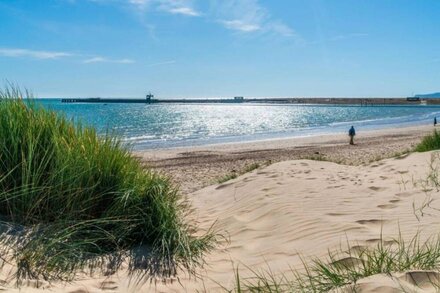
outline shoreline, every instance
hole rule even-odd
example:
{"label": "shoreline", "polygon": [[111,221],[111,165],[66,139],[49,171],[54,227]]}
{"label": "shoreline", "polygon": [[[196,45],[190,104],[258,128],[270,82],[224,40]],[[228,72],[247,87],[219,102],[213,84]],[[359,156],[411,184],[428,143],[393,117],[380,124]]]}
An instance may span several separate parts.
{"label": "shoreline", "polygon": [[168,175],[179,185],[183,193],[188,194],[207,186],[217,183],[220,179],[233,173],[240,174],[251,165],[257,164],[261,166],[283,161],[302,159],[311,159],[335,162],[348,165],[363,165],[399,154],[407,152],[420,142],[421,138],[435,129],[431,124],[422,126],[415,126],[369,130],[357,133],[354,146],[349,146],[347,135],[343,134],[329,134],[304,137],[278,138],[266,140],[227,143],[189,147],[182,147],[137,151],[132,152],[147,165]]}

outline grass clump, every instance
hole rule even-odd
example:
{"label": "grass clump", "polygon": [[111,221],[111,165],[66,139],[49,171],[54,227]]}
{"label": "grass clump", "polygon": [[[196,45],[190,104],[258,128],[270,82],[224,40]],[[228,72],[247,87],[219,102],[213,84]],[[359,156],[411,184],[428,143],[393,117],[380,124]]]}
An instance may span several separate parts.
{"label": "grass clump", "polygon": [[248,165],[244,168],[243,173],[247,173],[255,170],[261,167],[262,166],[258,163],[254,162],[254,163]]}
{"label": "grass clump", "polygon": [[375,247],[358,247],[344,251],[329,252],[326,260],[317,259],[313,260],[311,265],[304,264],[305,273],[300,273],[292,269],[291,276],[285,275],[276,276],[270,269],[265,271],[251,271],[252,277],[243,279],[239,274],[237,269],[235,273],[235,288],[232,292],[327,292],[347,286],[351,288],[356,288],[356,282],[361,279],[378,274],[390,274],[398,272],[405,272],[415,270],[440,271],[440,239],[421,242],[419,234],[410,241],[406,243],[400,238],[393,241],[380,241]]}
{"label": "grass clump", "polygon": [[419,152],[423,152],[440,149],[440,131],[439,133],[436,129],[432,134],[425,136],[420,143],[416,146],[415,150]]}
{"label": "grass clump", "polygon": [[243,169],[238,172],[235,170],[233,170],[229,173],[221,177],[217,180],[217,183],[221,184],[233,179],[235,179],[239,176],[253,171],[263,166],[267,166],[271,164],[271,161],[268,161],[263,164],[263,165],[257,162],[254,162],[245,166]]}
{"label": "grass clump", "polygon": [[230,180],[235,179],[238,177],[238,173],[234,171],[231,172],[227,174],[222,177],[220,177],[217,181],[219,184],[224,183]]}
{"label": "grass clump", "polygon": [[[129,258],[131,272],[140,269],[147,276],[167,277],[175,274],[179,267],[191,270],[203,261],[202,256],[213,244],[215,238],[211,232],[199,237],[193,236],[196,229],[184,221],[188,205],[167,177],[143,168],[118,139],[110,135],[99,137],[94,129],[76,124],[62,116],[38,106],[28,99],[24,99],[21,90],[8,88],[0,92],[0,219],[3,223],[0,236],[5,261],[16,263],[17,271],[13,274],[18,279],[72,280],[78,270],[86,269],[91,271],[100,270],[110,273],[118,269],[123,260]],[[144,247],[142,255],[132,250],[139,247]]]}

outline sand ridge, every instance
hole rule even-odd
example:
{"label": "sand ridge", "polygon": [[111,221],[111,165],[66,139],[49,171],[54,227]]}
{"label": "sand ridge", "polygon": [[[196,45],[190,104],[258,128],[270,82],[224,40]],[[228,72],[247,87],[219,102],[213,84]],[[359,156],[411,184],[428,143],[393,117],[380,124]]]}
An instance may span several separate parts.
{"label": "sand ridge", "polygon": [[[379,243],[382,234],[389,241],[398,237],[399,225],[404,238],[409,239],[422,229],[426,237],[436,234],[440,227],[440,218],[427,216],[417,219],[412,205],[420,206],[426,198],[426,194],[411,183],[426,178],[431,160],[431,153],[416,153],[404,158],[390,159],[374,163],[367,166],[348,166],[327,162],[301,160],[282,162],[243,176],[231,182],[206,188],[194,194],[194,204],[200,215],[199,220],[203,223],[217,218],[219,227],[227,231],[231,238],[231,244],[228,250],[228,256],[219,256],[210,263],[212,267],[219,268],[224,260],[229,258],[252,268],[270,268],[275,271],[290,272],[290,267],[301,268],[301,257],[315,256],[321,258],[326,256],[328,249],[336,249],[348,240],[358,246],[369,246]],[[235,281],[225,266],[223,270],[216,270],[213,278],[230,287]],[[244,276],[247,270],[243,269]]]}

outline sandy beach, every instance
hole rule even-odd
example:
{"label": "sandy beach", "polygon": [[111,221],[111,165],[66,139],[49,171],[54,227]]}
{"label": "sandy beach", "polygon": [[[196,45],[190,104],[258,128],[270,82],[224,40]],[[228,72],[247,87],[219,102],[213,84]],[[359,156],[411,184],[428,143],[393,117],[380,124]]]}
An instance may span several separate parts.
{"label": "sandy beach", "polygon": [[0,75],[4,83],[0,88],[0,292],[24,293],[328,293],[440,293],[440,47],[439,28],[440,0],[414,1],[131,0],[84,0],[14,1],[0,0]]}
{"label": "sandy beach", "polygon": [[406,152],[415,146],[423,136],[435,129],[431,126],[417,126],[415,127],[408,127],[359,132],[355,140],[356,145],[352,146],[348,145],[348,136],[344,134],[330,134],[317,136],[249,142],[211,145],[205,146],[178,148],[135,152],[144,162],[148,166],[164,172],[172,177],[176,183],[180,185],[182,191],[187,194],[213,184],[218,183],[219,179],[233,172],[240,174],[249,166],[256,163],[262,166],[282,161],[302,159],[316,159],[340,163],[346,165],[364,165],[381,159],[390,157]]}
{"label": "sandy beach", "polygon": [[[234,269],[238,270],[243,279],[253,274],[249,270],[259,271],[269,269],[275,274],[290,274],[292,269],[303,270],[303,261],[309,262],[313,258],[325,259],[329,251],[345,248],[356,249],[375,246],[381,241],[390,246],[399,235],[407,242],[419,233],[422,240],[437,236],[440,226],[438,192],[435,188],[427,188],[426,179],[432,169],[440,166],[439,152],[401,154],[419,142],[421,136],[432,131],[432,127],[414,127],[402,129],[374,131],[357,136],[356,146],[348,146],[345,136],[332,136],[205,147],[190,149],[163,150],[139,153],[155,167],[173,175],[186,191],[194,210],[190,220],[197,221],[203,230],[209,229],[215,222],[215,228],[230,241],[221,243],[206,259],[206,267],[198,272],[199,280],[182,273],[176,279],[161,283],[135,286],[124,271],[110,277],[85,277],[70,284],[29,283],[28,287],[22,288],[20,292],[38,292],[45,288],[57,292],[224,292],[224,288],[234,289]],[[440,278],[438,273],[407,271],[388,276],[378,275],[361,280],[356,286],[356,292],[401,292],[402,288],[417,292],[436,292],[429,280]],[[257,169],[221,184],[214,184],[198,189],[232,168],[239,168],[250,162],[263,162],[269,160],[272,164]],[[318,153],[327,159],[339,162],[301,159]],[[435,200],[422,212],[417,209],[423,205],[428,196]],[[348,256],[340,255],[338,261],[344,261]],[[340,292],[354,292],[352,288],[346,288]]]}

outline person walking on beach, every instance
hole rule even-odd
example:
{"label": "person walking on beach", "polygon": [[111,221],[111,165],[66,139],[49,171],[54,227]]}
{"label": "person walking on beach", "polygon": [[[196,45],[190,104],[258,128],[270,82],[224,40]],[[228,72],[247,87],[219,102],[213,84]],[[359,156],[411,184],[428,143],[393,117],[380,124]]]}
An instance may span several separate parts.
{"label": "person walking on beach", "polygon": [[437,122],[437,120],[435,116],[434,118],[434,126],[436,126]]}
{"label": "person walking on beach", "polygon": [[354,126],[351,126],[350,130],[349,128],[349,133],[348,133],[350,137],[350,145],[354,145],[354,136],[356,135],[355,131]]}

